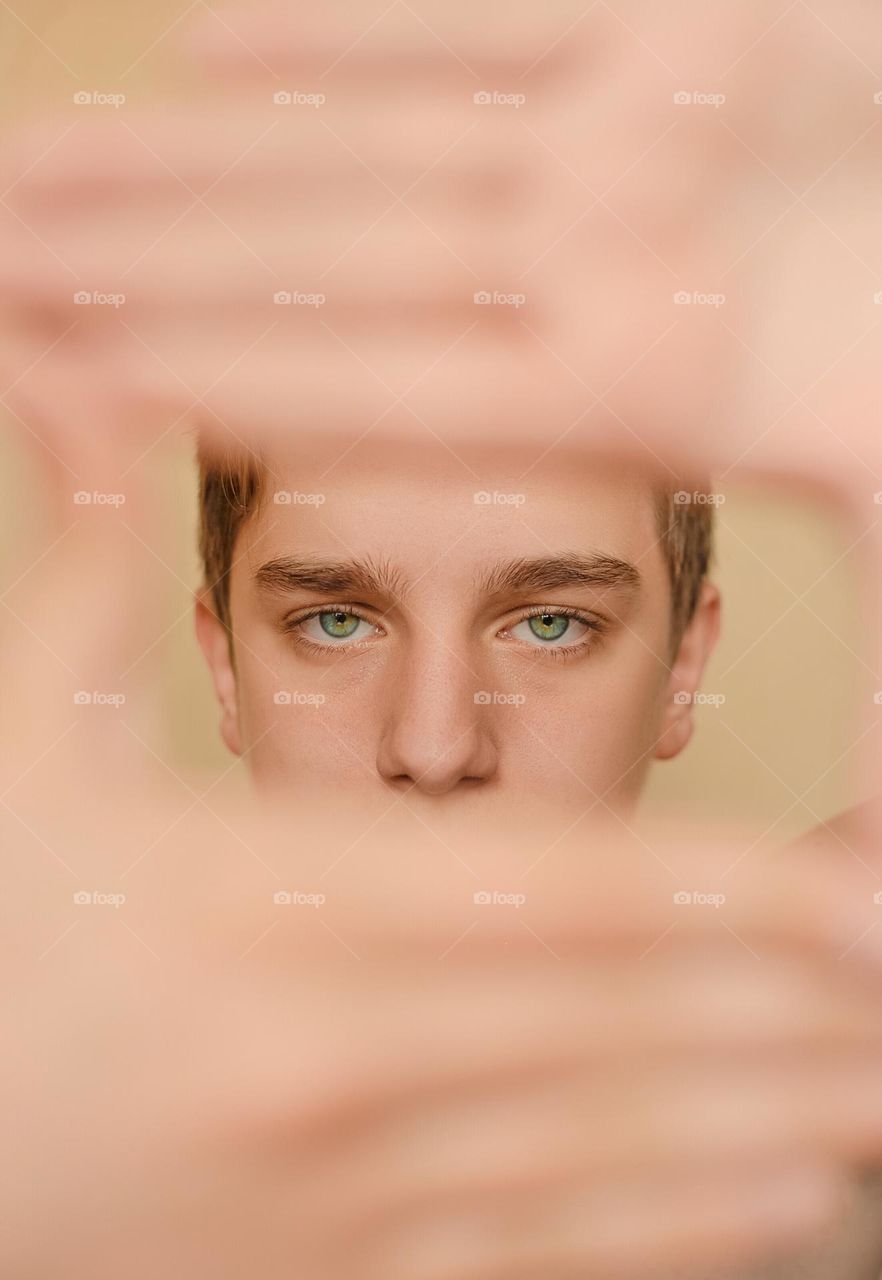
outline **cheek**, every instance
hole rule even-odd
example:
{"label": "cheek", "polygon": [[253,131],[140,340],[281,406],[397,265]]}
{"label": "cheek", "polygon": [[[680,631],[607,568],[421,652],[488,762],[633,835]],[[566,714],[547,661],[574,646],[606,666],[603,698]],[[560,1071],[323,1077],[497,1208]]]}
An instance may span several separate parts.
{"label": "cheek", "polygon": [[279,711],[285,709],[277,705],[276,699],[285,686],[285,680],[269,666],[262,663],[249,653],[243,660],[241,650],[237,664],[236,683],[239,723],[246,747],[255,741],[278,716]]}
{"label": "cheek", "polygon": [[252,658],[240,666],[237,681],[240,730],[254,781],[293,783],[310,780],[351,783],[369,777],[376,755],[377,712],[368,687],[343,689],[325,677],[290,664],[264,664]]}
{"label": "cheek", "polygon": [[601,794],[635,772],[639,775],[641,758],[649,752],[658,733],[660,696],[668,677],[649,652],[643,657],[638,645],[630,653],[622,652],[601,671],[599,664],[557,684],[546,684],[542,691],[529,693],[519,716],[523,717],[521,729],[509,738],[508,747],[529,764],[532,771],[547,782],[559,775],[564,787],[578,788],[590,802],[591,791]]}
{"label": "cheek", "polygon": [[565,714],[549,716],[547,710],[525,726],[527,733],[518,735],[517,745],[512,741],[508,743],[510,763],[515,765],[514,755],[526,761],[545,787],[577,793],[588,803],[614,785],[635,765],[643,748],[642,724],[612,708],[595,703],[588,707],[570,706]]}

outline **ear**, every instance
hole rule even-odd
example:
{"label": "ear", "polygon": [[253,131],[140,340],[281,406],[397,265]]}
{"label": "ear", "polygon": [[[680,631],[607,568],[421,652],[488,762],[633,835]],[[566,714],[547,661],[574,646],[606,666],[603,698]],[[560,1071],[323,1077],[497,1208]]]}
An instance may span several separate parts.
{"label": "ear", "polygon": [[684,634],[666,686],[662,721],[659,730],[661,735],[654,750],[655,758],[662,760],[674,758],[688,745],[694,731],[693,710],[694,704],[693,697],[698,690],[706,665],[718,642],[721,622],[721,599],[719,589],[710,582],[704,582],[694,615]]}
{"label": "ear", "polygon": [[198,642],[208,665],[221,712],[220,730],[223,742],[234,755],[242,755],[242,745],[239,724],[236,680],[228,632],[214,610],[207,589],[202,589],[195,596],[195,629]]}

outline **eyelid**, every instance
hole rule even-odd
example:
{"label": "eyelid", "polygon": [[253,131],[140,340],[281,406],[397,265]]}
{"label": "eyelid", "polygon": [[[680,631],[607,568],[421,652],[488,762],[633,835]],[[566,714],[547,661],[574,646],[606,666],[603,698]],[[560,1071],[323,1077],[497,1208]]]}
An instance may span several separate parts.
{"label": "eyelid", "polygon": [[529,607],[518,615],[512,622],[506,624],[506,630],[520,622],[547,614],[575,619],[596,630],[601,630],[608,624],[606,619],[589,611],[570,606],[556,605],[546,605]]}
{"label": "eyelid", "polygon": [[326,613],[342,612],[356,617],[379,627],[381,625],[368,616],[364,606],[357,605],[344,602],[331,602],[316,606],[308,607],[303,611],[294,611],[286,615],[281,621],[280,625],[283,630],[288,630],[308,620]]}
{"label": "eyelid", "polygon": [[[360,607],[346,603],[332,602],[309,608],[304,612],[287,614],[281,621],[280,628],[282,635],[289,639],[303,651],[325,658],[329,653],[353,651],[373,643],[378,639],[386,635],[385,629],[365,614]],[[356,618],[374,628],[380,634],[359,639],[343,638],[335,641],[330,638],[326,642],[315,639],[307,634],[305,628],[310,621],[322,615],[336,612],[341,612]]]}
{"label": "eyelid", "polygon": [[[606,619],[572,606],[556,605],[541,605],[526,608],[502,628],[502,634],[510,633],[513,627],[532,618],[546,614],[565,617],[579,621],[588,628],[588,634],[569,645],[525,646],[544,653],[563,655],[575,653],[597,643],[609,624]],[[347,645],[342,643],[338,645],[316,643],[301,630],[303,624],[326,613],[342,612],[357,618],[376,628],[381,635],[387,634],[381,624],[370,617],[364,606],[341,602],[329,602],[286,615],[279,624],[283,634],[297,633],[296,639],[306,647],[318,650],[329,648],[353,647],[371,642],[367,640],[353,640]],[[508,638],[515,639],[509,634]]]}
{"label": "eyelid", "polygon": [[[543,657],[563,659],[576,656],[595,647],[606,633],[608,625],[604,619],[593,616],[585,611],[569,606],[538,606],[528,609],[504,627],[501,634]],[[526,641],[521,641],[511,634],[513,628],[544,614],[566,617],[581,622],[587,629],[586,634],[569,644],[534,645]]]}

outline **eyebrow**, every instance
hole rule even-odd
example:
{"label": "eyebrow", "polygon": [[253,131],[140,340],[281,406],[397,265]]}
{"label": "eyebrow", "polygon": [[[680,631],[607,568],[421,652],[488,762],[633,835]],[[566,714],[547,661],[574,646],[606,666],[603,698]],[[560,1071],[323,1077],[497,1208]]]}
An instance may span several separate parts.
{"label": "eyebrow", "polygon": [[[614,590],[625,595],[636,595],[642,587],[642,578],[636,566],[624,560],[603,554],[566,553],[536,558],[522,558],[498,563],[474,583],[478,593],[489,597],[574,586]],[[339,594],[365,594],[401,598],[407,593],[402,574],[387,561],[360,560],[348,561],[318,560],[284,556],[266,562],[253,574],[256,587],[264,594],[281,596],[303,589]]]}
{"label": "eyebrow", "polygon": [[254,574],[254,580],[258,589],[267,595],[284,595],[300,590],[311,590],[336,594],[355,594],[360,593],[398,597],[404,594],[404,582],[399,572],[387,561],[360,560],[346,561],[319,560],[285,556],[265,562]]}
{"label": "eyebrow", "polygon": [[480,584],[481,592],[489,596],[508,593],[549,590],[563,587],[577,586],[615,590],[627,595],[636,595],[641,589],[642,579],[637,567],[625,560],[599,553],[587,554],[568,553],[530,559],[519,559],[498,564],[484,578]]}

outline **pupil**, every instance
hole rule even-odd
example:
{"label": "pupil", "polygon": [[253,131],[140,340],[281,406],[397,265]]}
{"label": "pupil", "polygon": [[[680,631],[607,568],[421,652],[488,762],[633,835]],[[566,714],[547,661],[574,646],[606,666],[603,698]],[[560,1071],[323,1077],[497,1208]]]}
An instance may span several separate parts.
{"label": "pupil", "polygon": [[320,624],[326,633],[339,638],[351,635],[357,626],[358,619],[344,610],[327,610],[320,615]]}
{"label": "pupil", "polygon": [[534,616],[530,623],[531,629],[540,639],[547,640],[557,639],[564,635],[569,627],[568,619],[562,615],[547,612]]}

